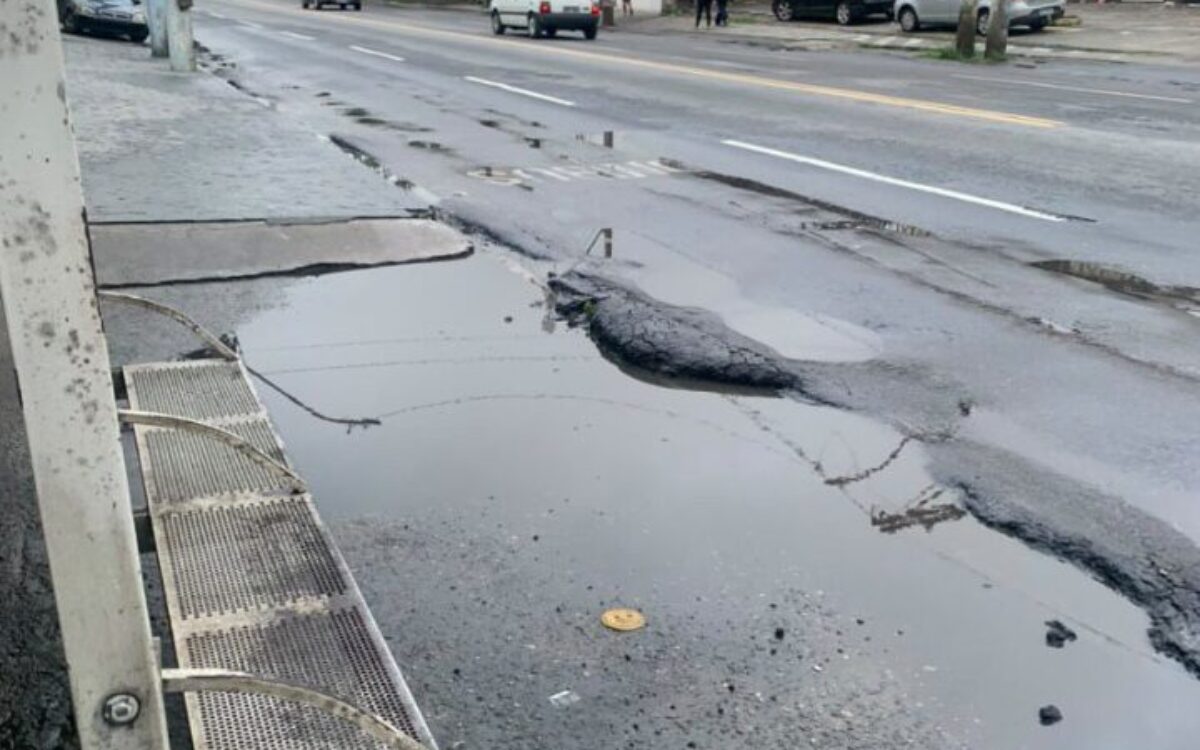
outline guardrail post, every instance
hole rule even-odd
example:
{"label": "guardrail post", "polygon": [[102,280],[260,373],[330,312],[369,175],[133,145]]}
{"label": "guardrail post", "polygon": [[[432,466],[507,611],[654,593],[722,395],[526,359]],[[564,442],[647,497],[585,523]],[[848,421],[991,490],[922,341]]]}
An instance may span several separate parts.
{"label": "guardrail post", "polygon": [[193,0],[166,0],[167,10],[167,34],[171,69],[180,72],[193,72],[197,69],[193,37],[193,27],[191,11]]}
{"label": "guardrail post", "polygon": [[151,51],[153,57],[168,57],[167,19],[167,5],[170,0],[144,0],[147,7],[146,13],[150,34]]}
{"label": "guardrail post", "polygon": [[66,107],[63,55],[54,0],[0,3],[0,129],[0,285],[51,572],[80,744],[83,750],[166,750],[167,744],[157,655],[150,631],[106,347],[95,292],[76,153]]}

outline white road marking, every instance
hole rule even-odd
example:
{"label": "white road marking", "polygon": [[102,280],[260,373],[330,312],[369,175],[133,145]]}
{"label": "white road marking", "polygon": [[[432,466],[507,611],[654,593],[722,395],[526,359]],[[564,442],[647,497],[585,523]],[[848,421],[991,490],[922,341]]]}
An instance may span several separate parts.
{"label": "white road marking", "polygon": [[669,176],[686,170],[668,166],[656,161],[628,161],[594,164],[548,167],[486,167],[469,171],[468,176],[501,185],[511,186],[532,182],[540,182],[549,179],[560,182],[571,182],[581,180],[600,178],[625,180]]}
{"label": "white road marking", "polygon": [[297,33],[289,31],[280,31],[279,33],[286,36],[305,41],[311,41],[315,40],[315,37]]}
{"label": "white road marking", "polygon": [[729,146],[852,176],[940,196],[951,199],[995,209],[1031,218],[1055,222],[1065,221],[1063,217],[1012,204],[981,197],[944,188],[912,182],[822,160],[733,140],[725,140],[721,142]]}
{"label": "white road marking", "polygon": [[264,27],[259,24],[247,21],[240,21],[239,24],[244,27],[252,29],[260,30]]}
{"label": "white road marking", "polygon": [[1011,80],[997,77],[977,76],[962,74],[953,74],[954,77],[962,79],[1008,84],[1016,86],[1026,86],[1118,97],[1142,99],[1184,104],[1192,104],[1192,100],[1184,98],[1144,94],[1129,92],[1089,88],[1029,81],[1025,80]]}
{"label": "white road marking", "polygon": [[568,107],[575,107],[575,103],[567,100],[539,93],[502,83],[479,78],[472,76],[467,76],[463,78],[470,82],[492,87],[537,99],[546,101]]}
{"label": "white road marking", "polygon": [[208,15],[214,18],[223,20],[227,20],[229,17],[223,14],[215,12],[210,10],[211,11],[207,11]]}
{"label": "white road marking", "polygon": [[404,58],[402,57],[379,51],[355,45],[350,45],[348,49],[367,55],[379,57],[397,62],[404,62]]}

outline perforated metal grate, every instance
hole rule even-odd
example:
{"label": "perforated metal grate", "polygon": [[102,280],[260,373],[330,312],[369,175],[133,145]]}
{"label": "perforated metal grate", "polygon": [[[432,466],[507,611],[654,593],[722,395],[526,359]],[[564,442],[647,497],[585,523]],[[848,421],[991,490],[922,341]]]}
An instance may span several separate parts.
{"label": "perforated metal grate", "polygon": [[[433,749],[437,747],[338,550],[327,535],[310,496],[280,493],[290,482],[207,433],[135,424],[140,462],[164,580],[163,585],[181,667],[234,669],[310,687],[380,716]],[[302,705],[263,696],[223,693],[199,693],[186,697],[193,745],[198,750],[372,750],[378,746],[351,724]],[[171,363],[125,368],[132,407],[198,419],[233,432],[281,463],[287,459],[241,367],[220,360],[195,363]]]}
{"label": "perforated metal grate", "polygon": [[[391,679],[377,655],[361,613],[355,608],[329,613],[287,617],[265,627],[245,627],[188,637],[186,644],[189,666],[234,669],[318,689],[375,713],[414,737],[415,726]],[[354,750],[380,747],[352,725],[298,704],[267,697],[204,692],[191,699],[198,706],[205,747],[215,750],[244,750],[248,748],[309,750],[316,747]]]}
{"label": "perforated metal grate", "polygon": [[[154,502],[171,502],[234,492],[263,491],[278,489],[288,486],[285,478],[279,473],[262,466],[235,449],[207,435],[184,430],[152,429],[144,432],[147,491]],[[266,420],[258,419],[239,424],[225,425],[226,429],[242,438],[277,461],[284,461],[283,455]]]}
{"label": "perforated metal grate", "polygon": [[132,404],[135,409],[162,413],[204,421],[262,413],[261,408],[236,362],[204,360],[146,367],[131,367],[126,369],[126,376]]}
{"label": "perforated metal grate", "polygon": [[168,555],[182,617],[210,616],[282,606],[306,597],[324,597],[345,594],[348,589],[306,497],[277,499],[192,511],[163,513],[159,515],[160,541]]}

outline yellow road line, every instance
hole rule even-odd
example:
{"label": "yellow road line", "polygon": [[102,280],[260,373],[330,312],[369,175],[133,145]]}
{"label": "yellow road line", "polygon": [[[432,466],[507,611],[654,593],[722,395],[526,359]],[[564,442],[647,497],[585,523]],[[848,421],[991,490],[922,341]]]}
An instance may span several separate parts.
{"label": "yellow road line", "polygon": [[[627,56],[616,56],[564,48],[560,45],[537,45],[428,27],[405,22],[345,15],[321,14],[320,19],[343,23],[374,27],[387,30],[401,30],[420,35],[509,48],[538,54],[555,55],[609,65],[615,64],[711,80],[880,105],[997,123],[1045,129],[1057,128],[1066,124],[1057,120],[875,93],[860,90],[804,83],[649,60]],[[230,0],[233,4],[256,7],[277,14],[284,13],[313,17],[299,8],[249,0]]]}

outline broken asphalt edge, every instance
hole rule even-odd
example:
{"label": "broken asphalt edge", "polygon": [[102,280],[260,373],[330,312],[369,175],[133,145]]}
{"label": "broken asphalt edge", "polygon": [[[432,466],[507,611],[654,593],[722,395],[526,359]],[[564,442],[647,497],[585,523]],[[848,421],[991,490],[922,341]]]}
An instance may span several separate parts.
{"label": "broken asphalt edge", "polygon": [[[1086,486],[1009,452],[955,437],[952,429],[936,432],[937,440],[924,439],[935,480],[961,491],[965,508],[981,523],[1075,566],[1142,608],[1150,616],[1149,640],[1156,650],[1182,664],[1190,673],[1200,679],[1200,548],[1166,522],[1096,488]],[[605,357],[621,366],[648,374],[644,379],[781,395],[892,420],[896,417],[849,385],[855,373],[877,378],[896,368],[885,363],[821,363],[790,360],[759,343],[730,329],[713,312],[664,304],[624,282],[595,273],[574,270],[548,280],[557,313],[572,325],[584,328]],[[960,400],[939,385],[940,397],[956,408]]]}
{"label": "broken asphalt edge", "polygon": [[291,267],[244,273],[215,274],[203,276],[183,277],[161,280],[136,280],[98,284],[97,289],[105,290],[147,289],[151,288],[258,280],[268,278],[296,278],[313,277],[342,272],[460,260],[471,256],[475,251],[474,246],[468,243],[462,251],[435,256],[370,263],[356,262],[323,262]]}

